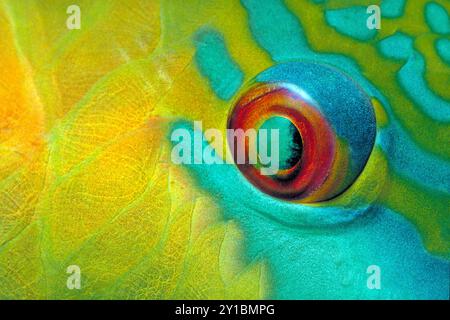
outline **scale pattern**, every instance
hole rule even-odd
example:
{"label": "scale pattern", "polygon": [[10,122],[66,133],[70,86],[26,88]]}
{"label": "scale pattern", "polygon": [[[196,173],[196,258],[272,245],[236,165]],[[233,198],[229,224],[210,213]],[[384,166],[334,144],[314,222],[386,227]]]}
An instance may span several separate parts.
{"label": "scale pattern", "polygon": [[[450,194],[450,48],[449,1],[357,0],[289,0],[195,1],[120,0],[102,1],[80,0],[1,0],[0,9],[0,297],[4,299],[45,298],[109,299],[220,298],[281,298],[448,299],[449,288],[450,230],[449,206]],[[226,129],[230,109],[247,83],[272,66],[299,60],[327,64],[341,69],[362,87],[374,107],[377,126],[375,144],[364,169],[350,188],[334,199],[314,204],[293,203],[272,197],[252,186],[234,165],[205,165],[177,166],[170,162],[170,131],[198,119],[205,127]],[[382,17],[381,30],[366,29],[367,5],[380,4]],[[82,10],[81,30],[66,29],[67,7],[76,2]],[[367,266],[378,265],[382,271],[382,290],[367,290]],[[67,266],[78,265],[82,273],[82,290],[67,290]]]}

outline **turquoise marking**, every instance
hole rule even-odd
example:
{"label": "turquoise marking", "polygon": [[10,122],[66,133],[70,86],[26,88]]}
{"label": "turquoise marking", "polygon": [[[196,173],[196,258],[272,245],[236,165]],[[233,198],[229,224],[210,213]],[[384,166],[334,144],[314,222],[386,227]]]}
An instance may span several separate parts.
{"label": "turquoise marking", "polygon": [[[356,62],[346,56],[338,54],[319,54],[311,50],[309,46],[302,27],[300,21],[287,9],[282,1],[276,0],[266,3],[263,7],[259,1],[255,0],[241,0],[248,13],[249,17],[249,25],[256,42],[270,55],[275,62],[283,62],[291,60],[309,60],[312,62],[323,62],[334,66],[349,73],[354,79],[363,82],[364,80],[361,74],[361,70]],[[267,33],[265,30],[271,30]]]}
{"label": "turquoise marking", "polygon": [[380,5],[381,13],[382,17],[389,18],[398,18],[402,16],[403,14],[404,7],[406,2],[405,0],[383,0]]}
{"label": "turquoise marking", "polygon": [[[389,128],[383,129],[380,133],[379,141],[388,158],[389,162],[396,170],[398,174],[417,183],[418,184],[431,190],[446,192],[450,189],[449,183],[450,169],[446,161],[420,148],[411,138],[396,118],[389,101],[363,76],[356,63],[350,58],[335,54],[320,54],[312,51],[308,46],[300,23],[286,8],[281,1],[272,2],[266,6],[261,6],[259,1],[245,0],[244,5],[248,11],[250,28],[256,41],[270,54],[274,61],[281,62],[300,59],[331,64],[345,71],[370,95],[377,98],[385,107],[391,123]],[[289,31],[295,39],[278,40],[273,38]],[[395,43],[395,40],[399,40],[400,49],[402,48],[401,43],[409,42],[401,36],[396,36],[393,40],[384,39],[381,43],[385,41]],[[399,57],[409,57],[407,51],[401,50],[395,54]],[[404,49],[408,50],[408,45],[403,45]],[[257,14],[262,15],[260,20]],[[264,30],[271,30],[265,33]]]}
{"label": "turquoise marking", "polygon": [[399,175],[414,182],[419,185],[432,191],[448,193],[450,189],[450,166],[447,160],[443,159],[423,150],[410,136],[398,120],[388,100],[366,79],[361,83],[367,92],[379,100],[384,107],[389,119],[389,123],[388,127],[379,129],[378,132],[376,144],[380,146],[385,153],[389,164],[395,171]]}
{"label": "turquoise marking", "polygon": [[342,9],[326,10],[325,14],[326,22],[340,33],[358,40],[365,41],[372,39],[376,35],[377,31],[376,29],[369,29],[366,24],[367,18],[371,15],[366,13],[367,7],[359,6],[350,7]]}
{"label": "turquoise marking", "polygon": [[[388,101],[374,88],[370,91],[382,102],[391,120],[387,128],[380,129],[377,142],[388,157],[389,163],[399,175],[413,181],[418,184],[432,190],[447,193],[450,189],[450,166],[447,161],[432,155],[422,150],[410,137],[405,131],[397,120]],[[389,58],[404,61],[412,59],[415,54],[412,38],[402,33],[398,32],[392,36],[384,39],[377,44],[378,48],[383,55]],[[421,86],[425,85],[425,80],[418,80],[417,74],[423,74],[423,70],[410,71],[410,79],[402,79],[407,82],[408,88],[404,88],[410,93],[416,91],[424,93]],[[429,88],[426,89],[428,93],[423,97],[419,98],[425,100],[429,95]],[[402,73],[403,78],[409,76],[405,73]],[[428,101],[421,101],[424,103],[435,103]]]}
{"label": "turquoise marking", "polygon": [[198,32],[195,37],[195,48],[196,46],[195,60],[199,69],[201,74],[208,79],[210,85],[217,96],[223,100],[229,100],[237,91],[242,84],[244,77],[243,73],[228,52],[222,35],[216,31],[208,29]]}
{"label": "turquoise marking", "polygon": [[[414,226],[401,216],[385,208],[372,208],[371,217],[363,218],[350,225],[328,229],[290,228],[280,225],[276,225],[243,207],[228,208],[240,219],[244,231],[253,241],[248,241],[249,259],[263,257],[268,259],[275,290],[272,297],[280,299],[335,299],[346,298],[369,299],[432,299],[448,299],[449,282],[447,281],[449,274],[447,261],[432,256],[426,253]],[[367,290],[367,267],[374,264],[381,268],[382,276],[382,290]],[[417,286],[419,282],[427,285]]]}
{"label": "turquoise marking", "polygon": [[247,11],[249,16],[250,29],[259,45],[269,52],[273,60],[278,61],[284,61],[304,55],[310,51],[305,38],[302,33],[302,29],[296,17],[284,6],[282,2],[277,0],[273,1],[267,1],[263,4],[258,0],[242,0],[241,2]]}
{"label": "turquoise marking", "polygon": [[436,50],[438,54],[442,59],[444,62],[450,66],[450,39],[442,38],[443,39],[438,39],[435,43]]}
{"label": "turquoise marking", "polygon": [[413,39],[410,37],[398,31],[397,33],[380,41],[377,46],[380,51],[385,57],[392,58],[398,60],[406,60],[412,56],[414,50],[413,47]]}
{"label": "turquoise marking", "polygon": [[[323,207],[289,203],[271,197],[254,188],[240,173],[234,165],[187,165],[190,173],[200,186],[212,194],[223,210],[224,218],[237,220],[247,238],[247,258],[251,261],[264,257],[268,261],[274,286],[269,298],[282,299],[306,299],[323,298],[391,299],[395,298],[418,299],[448,299],[449,282],[442,279],[448,279],[448,262],[428,254],[421,243],[415,227],[400,215],[386,208],[360,203],[358,207]],[[366,284],[367,279],[366,268],[373,264],[380,266],[382,273],[382,290],[368,290]],[[178,123],[173,127],[190,129],[188,124]],[[417,286],[418,281],[426,285]],[[312,277],[318,281],[309,281]]]}
{"label": "turquoise marking", "polygon": [[[270,298],[332,298],[385,299],[399,298],[432,299],[448,299],[448,263],[427,253],[421,243],[417,230],[402,216],[386,208],[379,207],[359,199],[347,207],[294,204],[270,197],[252,186],[233,165],[188,165],[189,172],[202,188],[214,196],[222,210],[225,219],[234,219],[238,221],[247,239],[247,254],[250,261],[263,257],[268,259],[274,290]],[[389,102],[363,75],[353,60],[341,55],[315,53],[309,47],[300,22],[280,1],[266,1],[242,0],[248,13],[250,28],[257,43],[268,52],[275,62],[300,59],[331,64],[344,70],[372,96],[376,97],[385,106],[389,121],[389,126],[378,131],[376,143],[386,152],[389,166],[398,174],[426,187],[431,191],[439,190],[448,195],[450,179],[450,167],[446,161],[423,150],[413,141],[396,117]],[[368,290],[366,284],[367,279],[366,268],[372,264],[380,265],[382,272],[382,290]],[[406,62],[412,55],[407,41],[398,44],[402,49],[392,57]],[[387,41],[382,46],[394,46]],[[310,281],[311,277],[318,281]]]}
{"label": "turquoise marking", "polygon": [[[450,167],[449,162],[423,151],[410,137],[399,124],[393,120],[387,128],[381,129],[377,138],[377,142],[385,153],[389,161],[389,165],[401,176],[410,180],[423,187],[433,192],[449,193],[450,189]],[[389,111],[390,115],[393,112]]]}
{"label": "turquoise marking", "polygon": [[406,64],[397,72],[398,80],[405,92],[421,109],[425,113],[434,120],[440,122],[450,122],[450,104],[429,89],[424,77],[425,71],[425,61],[421,54],[412,47],[413,40],[404,34],[398,33],[381,41],[378,45],[380,52],[387,57],[396,59],[407,60]]}
{"label": "turquoise marking", "polygon": [[427,84],[424,78],[425,68],[425,60],[419,53],[415,51],[413,56],[408,61],[401,69],[398,74],[399,81],[406,92],[424,112],[434,120],[440,122],[450,122],[450,103],[441,98],[428,88]]}
{"label": "turquoise marking", "polygon": [[[240,201],[251,210],[259,212],[271,219],[292,227],[299,226],[327,226],[343,224],[353,220],[360,215],[362,215],[370,205],[362,202],[357,208],[329,207],[319,208],[315,206],[301,205],[276,199],[262,192],[254,187],[241,173],[234,164],[193,164],[187,166],[202,188],[204,188],[214,195],[223,195],[223,206],[227,208],[236,205],[236,201]],[[188,130],[191,136],[191,149],[194,151],[196,147],[193,143],[194,135],[198,131],[193,128],[191,123],[181,121],[173,124],[171,132],[177,129],[182,128]],[[203,139],[203,151],[209,144]],[[204,156],[204,159],[214,159],[213,158]],[[192,155],[191,159],[193,163],[194,158]],[[216,160],[221,162],[221,157]],[[240,189],[236,193],[236,187]],[[224,210],[225,216],[228,210]]]}
{"label": "turquoise marking", "polygon": [[449,16],[444,7],[434,2],[431,2],[426,5],[425,10],[425,18],[427,23],[433,32],[441,34],[450,34],[450,20]]}

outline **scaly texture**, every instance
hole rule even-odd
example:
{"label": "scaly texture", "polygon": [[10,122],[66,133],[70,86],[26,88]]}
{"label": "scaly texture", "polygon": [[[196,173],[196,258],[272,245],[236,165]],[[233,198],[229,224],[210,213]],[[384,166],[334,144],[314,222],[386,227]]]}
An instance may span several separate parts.
{"label": "scaly texture", "polygon": [[[67,7],[75,1],[3,0],[0,4],[0,221],[0,298],[35,298],[160,299],[179,298],[281,298],[448,299],[448,261],[450,257],[449,180],[450,71],[448,53],[448,0],[382,1],[382,30],[367,31],[365,7],[381,1],[352,0],[304,1],[291,0],[193,1],[121,0],[103,1],[76,0],[82,11],[81,30],[66,29]],[[360,176],[343,194],[329,201],[307,205],[273,198],[252,186],[234,165],[174,165],[170,158],[170,132],[187,121],[202,120],[205,128],[226,129],[229,112],[246,84],[273,65],[300,60],[324,63],[341,69],[357,82],[370,97],[375,110],[377,126],[375,146]],[[382,290],[368,290],[366,268],[374,263],[382,268]],[[82,273],[82,290],[68,290],[66,267],[78,264]],[[218,146],[218,157],[225,152]]]}

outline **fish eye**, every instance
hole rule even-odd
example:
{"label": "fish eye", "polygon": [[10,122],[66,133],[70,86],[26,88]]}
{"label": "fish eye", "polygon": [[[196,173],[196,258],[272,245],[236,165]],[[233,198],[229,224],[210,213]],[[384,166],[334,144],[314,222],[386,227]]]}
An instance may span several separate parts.
{"label": "fish eye", "polygon": [[[242,91],[229,114],[227,129],[234,130],[242,129],[244,132],[249,129],[258,130],[258,134],[263,129],[270,131],[274,129],[278,132],[277,136],[269,135],[266,148],[278,153],[278,170],[272,174],[264,174],[261,169],[261,164],[237,163],[235,145],[240,142],[244,144],[247,158],[250,150],[248,141],[232,141],[228,136],[228,142],[238,168],[241,172],[255,187],[274,197],[286,200],[307,203],[330,200],[343,193],[353,183],[363,170],[373,148],[376,135],[375,113],[369,97],[357,83],[342,71],[327,65],[309,62],[291,62],[273,66],[256,76]],[[244,134],[232,139],[247,139]]]}

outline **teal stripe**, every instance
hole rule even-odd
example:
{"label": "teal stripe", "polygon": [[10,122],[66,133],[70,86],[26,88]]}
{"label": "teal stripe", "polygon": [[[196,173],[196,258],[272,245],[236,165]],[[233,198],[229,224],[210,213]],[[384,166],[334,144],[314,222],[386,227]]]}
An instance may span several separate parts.
{"label": "teal stripe", "polygon": [[359,6],[355,6],[353,7],[345,8],[341,9],[329,10],[326,11],[325,15],[327,23],[335,29],[340,33],[347,36],[351,37],[357,40],[366,41],[372,39],[376,35],[377,31],[376,29],[369,29],[366,24],[370,14],[366,13],[367,7]]}
{"label": "teal stripe", "polygon": [[436,48],[436,50],[438,54],[444,62],[450,66],[450,39],[442,38],[443,39],[438,39],[435,44]]}
{"label": "teal stripe", "polygon": [[301,26],[297,19],[284,5],[282,1],[274,0],[268,1],[246,0],[241,1],[248,13],[250,29],[258,44],[266,50],[271,56],[274,61],[284,61],[297,58],[311,52],[308,45]]}
{"label": "teal stripe", "polygon": [[[202,188],[214,196],[226,219],[233,219],[238,221],[246,236],[247,258],[251,261],[263,258],[269,263],[273,283],[270,298],[287,299],[341,298],[378,299],[408,298],[413,299],[448,299],[449,281],[442,281],[448,277],[448,262],[427,253],[422,244],[416,229],[410,222],[400,215],[387,208],[357,201],[348,207],[327,206],[323,207],[288,202],[270,197],[252,186],[243,176],[234,165],[194,165],[186,165],[192,176]],[[373,264],[380,266],[383,273],[382,290],[368,290],[366,284],[367,277],[366,268]],[[172,129],[185,128],[194,134],[188,124],[178,123]],[[418,287],[417,282],[427,284]]]}
{"label": "teal stripe", "polygon": [[450,20],[449,16],[444,7],[434,2],[431,2],[426,5],[425,10],[425,15],[426,21],[429,26],[433,32],[441,34],[450,34]]}
{"label": "teal stripe", "polygon": [[[449,185],[450,169],[445,160],[424,150],[417,145],[396,117],[388,100],[367,78],[363,76],[357,64],[350,58],[336,54],[323,54],[313,52],[308,46],[300,23],[281,1],[260,2],[251,0],[242,1],[248,12],[250,28],[257,43],[267,51],[275,61],[280,62],[287,60],[296,60],[300,59],[331,64],[348,73],[369,95],[377,98],[383,104],[389,117],[391,124],[387,129],[380,132],[379,143],[388,156],[389,162],[395,169],[397,173],[431,190],[437,190],[448,192]],[[388,52],[391,59],[394,55],[399,59],[407,59],[410,55],[412,48],[412,42],[406,36],[403,40],[399,35],[390,40],[383,40],[380,44],[381,48],[386,42],[391,42]],[[278,42],[272,37],[286,32],[290,30],[292,37],[300,39],[285,39],[280,37]],[[285,48],[280,51],[278,47]]]}
{"label": "teal stripe", "polygon": [[446,122],[450,122],[450,104],[432,91],[428,86],[424,78],[425,70],[425,60],[420,53],[413,48],[413,38],[401,33],[397,33],[379,42],[378,48],[384,56],[404,61],[407,61],[397,74],[399,82],[407,95],[420,107],[423,112],[435,121]]}
{"label": "teal stripe", "polygon": [[402,16],[403,14],[404,8],[406,1],[404,0],[383,0],[380,5],[381,13],[382,17],[391,18],[398,18]]}
{"label": "teal stripe", "polygon": [[434,120],[440,122],[450,122],[450,103],[441,98],[431,90],[428,87],[424,78],[425,68],[425,61],[421,54],[415,51],[413,56],[401,69],[398,74],[399,81],[404,89],[407,93],[421,109],[423,111]]}
{"label": "teal stripe", "polygon": [[217,31],[210,29],[202,29],[195,36],[194,41],[196,49],[195,60],[201,74],[207,78],[212,89],[219,98],[223,100],[230,100],[243,83],[244,75],[238,65],[233,59],[227,49],[223,36]]}

